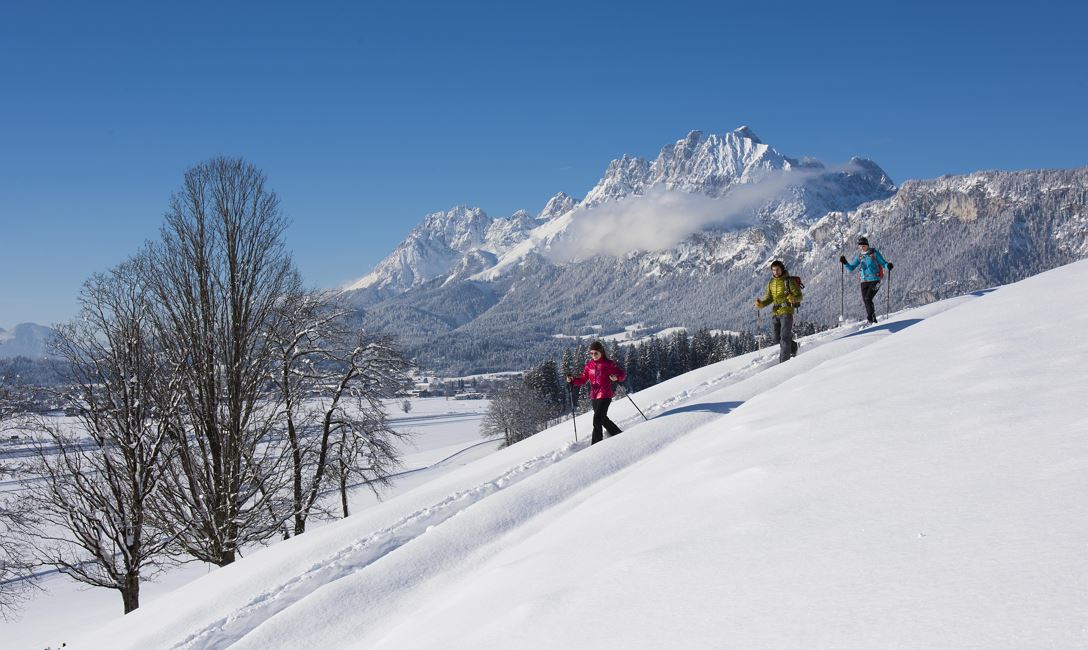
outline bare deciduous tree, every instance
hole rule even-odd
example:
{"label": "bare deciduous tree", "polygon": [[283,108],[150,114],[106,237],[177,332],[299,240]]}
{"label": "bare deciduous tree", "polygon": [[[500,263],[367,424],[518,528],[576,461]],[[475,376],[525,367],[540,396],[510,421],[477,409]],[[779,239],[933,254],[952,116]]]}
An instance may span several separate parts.
{"label": "bare deciduous tree", "polygon": [[519,439],[520,423],[520,406],[517,398],[509,389],[513,382],[508,382],[493,396],[488,410],[481,425],[481,436],[488,438],[499,436],[503,436],[503,446],[509,446]]}
{"label": "bare deciduous tree", "polygon": [[146,281],[149,274],[137,259],[88,279],[82,290],[80,319],[58,328],[54,344],[66,374],[65,402],[77,410],[79,427],[69,428],[51,418],[37,418],[34,428],[46,435],[36,440],[36,458],[30,470],[35,477],[22,499],[34,540],[34,553],[40,562],[89,585],[119,590],[126,614],[139,606],[140,578],[158,573],[168,537],[149,524],[150,500],[160,482],[159,465],[168,439],[167,430],[177,404],[173,373],[151,334],[151,297]]}
{"label": "bare deciduous tree", "polygon": [[346,489],[351,476],[357,476],[373,487],[385,483],[392,468],[397,466],[398,451],[394,442],[405,435],[387,426],[382,399],[393,395],[404,383],[409,365],[389,339],[368,337],[353,332],[345,320],[347,310],[340,308],[328,294],[294,291],[283,300],[284,319],[293,326],[281,328],[286,336],[274,338],[278,365],[275,382],[281,394],[284,425],[291,452],[294,535],[304,533],[307,520],[317,508],[322,486],[334,477],[339,484],[343,512],[347,515]]}
{"label": "bare deciduous tree", "polygon": [[[303,290],[297,283],[284,297],[280,307],[284,326],[270,336],[277,366],[273,377],[282,407],[282,428],[290,450],[291,488],[291,514],[293,518],[293,534],[298,535],[305,531],[306,521],[314,509],[325,467],[324,462],[328,448],[328,431],[318,432],[321,417],[314,401],[322,392],[328,382],[328,340],[339,333],[337,325],[345,313],[332,305],[327,295]],[[285,530],[284,537],[289,536],[291,531]]]}
{"label": "bare deciduous tree", "polygon": [[548,426],[549,421],[557,417],[556,406],[538,391],[531,387],[522,378],[506,382],[496,393],[481,425],[481,433],[483,437],[503,436],[503,446],[509,446],[541,431]]}
{"label": "bare deciduous tree", "polygon": [[262,542],[276,534],[287,515],[279,500],[290,473],[283,470],[289,456],[274,438],[277,407],[270,382],[276,361],[268,336],[280,328],[280,303],[297,276],[283,241],[286,224],[276,195],[267,188],[264,174],[244,160],[217,158],[189,169],[182,188],[172,199],[160,240],[149,252],[155,266],[152,276],[160,305],[156,329],[181,376],[182,408],[174,432],[174,446],[160,505],[163,524],[175,533],[180,551],[219,566],[233,562],[244,543]]}
{"label": "bare deciduous tree", "polygon": [[379,495],[378,487],[388,485],[391,474],[399,465],[399,452],[395,443],[409,436],[390,427],[382,399],[391,397],[405,385],[410,364],[388,336],[369,337],[361,333],[354,336],[354,345],[343,348],[337,360],[340,369],[337,382],[328,396],[336,398],[327,402],[323,418],[323,430],[329,433],[331,446],[329,462],[340,493],[342,516],[350,516],[347,492],[353,479],[363,483]]}

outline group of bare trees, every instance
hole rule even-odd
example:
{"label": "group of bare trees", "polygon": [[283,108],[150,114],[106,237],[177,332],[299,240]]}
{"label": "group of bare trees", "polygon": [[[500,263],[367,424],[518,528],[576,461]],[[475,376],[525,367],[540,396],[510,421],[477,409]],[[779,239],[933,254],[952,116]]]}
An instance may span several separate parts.
{"label": "group of bare trees", "polygon": [[56,349],[69,372],[67,403],[78,412],[79,426],[70,429],[43,421],[28,491],[20,500],[20,528],[32,543],[35,563],[55,568],[83,583],[119,590],[126,613],[138,607],[140,582],[170,562],[198,560],[221,566],[232,563],[247,546],[303,533],[312,516],[333,516],[336,510],[319,498],[327,491],[340,491],[340,512],[347,517],[347,489],[352,483],[381,484],[397,464],[397,433],[388,425],[382,402],[402,386],[409,366],[389,339],[359,332],[332,295],[305,289],[284,244],[285,219],[260,170],[242,160],[217,158],[190,169],[172,200],[160,237],[130,260],[84,283],[79,319],[59,329]]}

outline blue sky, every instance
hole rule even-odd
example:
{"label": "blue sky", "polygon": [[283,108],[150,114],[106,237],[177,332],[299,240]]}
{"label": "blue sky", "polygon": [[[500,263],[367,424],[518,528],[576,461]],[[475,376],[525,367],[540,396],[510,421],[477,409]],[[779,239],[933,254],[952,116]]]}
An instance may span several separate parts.
{"label": "blue sky", "polygon": [[187,167],[216,155],[243,156],[265,171],[292,223],[287,243],[309,284],[328,288],[366,274],[426,213],[468,203],[500,217],[520,208],[536,211],[558,190],[580,197],[593,186],[610,160],[627,153],[649,157],[693,129],[720,133],[745,124],[784,154],[841,162],[856,154],[876,160],[896,182],[978,170],[1072,167],[1088,165],[1088,42],[1083,33],[1088,13],[1081,3],[799,3],[587,2],[298,3],[274,2],[100,3],[10,1],[0,9],[0,327],[26,321],[48,324],[74,317],[79,286],[90,275],[120,262],[156,235],[169,201]]}

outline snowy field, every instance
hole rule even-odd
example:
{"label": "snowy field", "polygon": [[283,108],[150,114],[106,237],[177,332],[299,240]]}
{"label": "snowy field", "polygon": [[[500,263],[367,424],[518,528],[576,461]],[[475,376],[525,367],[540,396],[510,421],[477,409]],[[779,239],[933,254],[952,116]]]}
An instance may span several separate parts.
{"label": "snowy field", "polygon": [[[480,438],[479,425],[490,402],[483,400],[459,401],[440,397],[411,399],[411,410],[406,414],[399,408],[404,399],[390,400],[387,408],[396,430],[413,432],[414,436],[402,449],[403,467],[392,486],[382,491],[382,498],[386,499],[494,451],[498,445]],[[0,621],[0,650],[57,647],[106,621],[121,617],[121,601],[118,592],[104,589],[92,589],[58,574],[49,574],[41,583],[42,590],[23,606],[19,618],[8,622]],[[172,570],[154,582],[143,582],[141,589],[141,604],[150,603],[177,588],[214,570],[215,566],[194,563]],[[349,503],[353,514],[379,502],[371,490],[361,485],[351,491]],[[5,482],[0,488],[5,491],[18,490],[18,482]],[[314,531],[328,523],[314,518],[308,527]],[[330,503],[338,503],[338,495],[329,494]],[[243,557],[260,550],[250,548]],[[17,446],[7,445],[3,449],[14,450]],[[76,427],[74,418],[66,418]]]}
{"label": "snowy field", "polygon": [[436,476],[343,520],[264,550],[152,599],[130,616],[116,616],[69,648],[521,648],[1088,648],[1088,417],[1081,405],[1088,392],[1088,305],[1068,300],[1069,288],[1088,283],[1088,262],[1081,262],[1008,286],[907,310],[867,330],[854,323],[804,339],[798,358],[778,366],[776,350],[767,349],[697,370],[633,395],[651,420],[645,423],[627,400],[615,402],[612,413],[626,432],[588,448],[589,416],[577,421],[582,438],[575,444],[570,422]]}

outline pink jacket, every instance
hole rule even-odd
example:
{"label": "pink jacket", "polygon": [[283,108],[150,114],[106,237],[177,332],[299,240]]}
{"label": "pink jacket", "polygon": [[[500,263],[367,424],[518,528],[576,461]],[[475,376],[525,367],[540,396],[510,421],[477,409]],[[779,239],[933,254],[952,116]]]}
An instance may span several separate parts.
{"label": "pink jacket", "polygon": [[586,364],[581,375],[572,379],[573,385],[582,385],[588,381],[591,387],[590,399],[608,399],[614,396],[609,375],[616,375],[619,381],[624,381],[626,376],[623,370],[611,359],[590,359]]}

